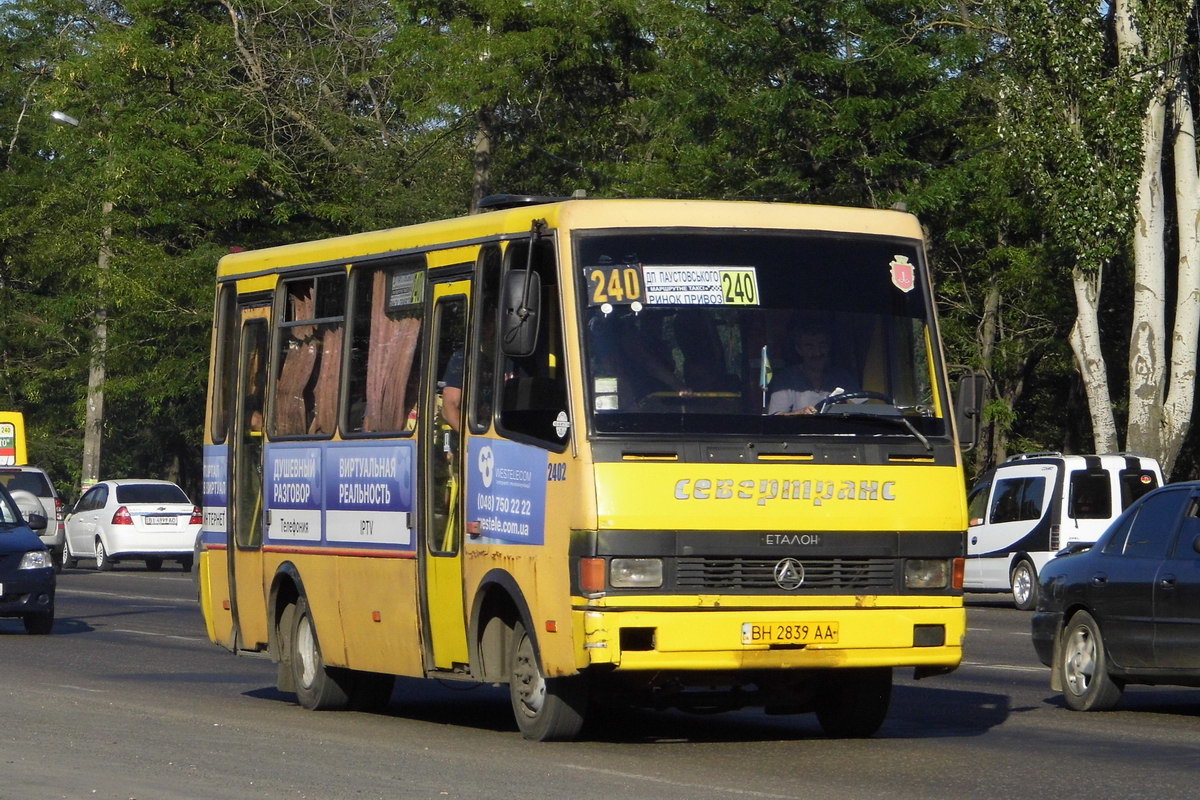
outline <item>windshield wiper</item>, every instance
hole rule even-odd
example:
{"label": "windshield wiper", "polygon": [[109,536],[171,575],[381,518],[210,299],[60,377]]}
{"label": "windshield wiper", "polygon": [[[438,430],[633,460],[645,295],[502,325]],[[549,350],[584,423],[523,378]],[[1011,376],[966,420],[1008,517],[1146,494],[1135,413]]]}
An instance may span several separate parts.
{"label": "windshield wiper", "polygon": [[811,418],[835,418],[840,420],[877,421],[885,421],[894,425],[904,426],[925,448],[927,452],[933,452],[932,444],[928,440],[912,423],[909,419],[897,410],[895,414],[886,414],[855,411],[850,408],[832,412],[828,411],[807,416]]}

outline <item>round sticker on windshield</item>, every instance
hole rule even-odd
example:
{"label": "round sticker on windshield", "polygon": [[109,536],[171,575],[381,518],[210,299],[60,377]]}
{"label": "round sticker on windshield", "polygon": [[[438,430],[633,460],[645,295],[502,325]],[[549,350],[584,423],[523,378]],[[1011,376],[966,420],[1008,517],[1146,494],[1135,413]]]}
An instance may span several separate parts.
{"label": "round sticker on windshield", "polygon": [[560,439],[565,437],[570,426],[567,415],[565,411],[560,411],[553,423],[554,430]]}

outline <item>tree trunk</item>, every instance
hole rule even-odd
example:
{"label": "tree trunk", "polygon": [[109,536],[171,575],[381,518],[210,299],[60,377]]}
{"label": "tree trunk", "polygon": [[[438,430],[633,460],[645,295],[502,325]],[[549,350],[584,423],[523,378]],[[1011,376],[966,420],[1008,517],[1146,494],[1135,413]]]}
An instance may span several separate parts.
{"label": "tree trunk", "polygon": [[1134,277],[1132,314],[1130,331],[1128,412],[1126,446],[1129,450],[1162,459],[1160,432],[1167,346],[1166,338],[1165,217],[1162,165],[1166,103],[1165,86],[1158,86],[1151,99],[1142,120],[1142,167],[1138,185],[1133,243]]}
{"label": "tree trunk", "polygon": [[1077,306],[1077,319],[1070,333],[1069,339],[1086,392],[1093,430],[1093,439],[1097,452],[1113,452],[1119,449],[1107,378],[1107,370],[1101,347],[1097,312],[1102,276],[1102,268],[1089,275],[1077,266],[1072,272],[1072,280]]}
{"label": "tree trunk", "polygon": [[1176,209],[1178,224],[1178,239],[1177,290],[1173,336],[1171,344],[1170,375],[1167,394],[1162,414],[1161,453],[1160,460],[1165,474],[1169,477],[1190,427],[1196,388],[1197,342],[1200,337],[1200,176],[1197,165],[1194,112],[1186,82],[1181,73],[1176,84],[1173,112],[1175,126],[1173,155],[1174,159]]}
{"label": "tree trunk", "polygon": [[478,111],[477,118],[477,126],[475,138],[473,189],[470,210],[470,214],[478,213],[479,202],[490,193],[490,172],[494,139],[494,118],[490,108],[485,106]]}
{"label": "tree trunk", "polygon": [[[1001,294],[999,287],[995,282],[989,286],[985,297],[983,314],[978,333],[982,369],[989,379],[989,383],[992,387],[996,386],[993,367],[993,360],[998,331],[999,310]],[[981,439],[984,444],[982,456],[976,463],[976,478],[986,468],[991,466],[1003,459],[1006,445],[1006,428],[994,420],[990,421],[984,420],[985,427],[981,433]]]}
{"label": "tree trunk", "polygon": [[107,346],[107,302],[109,280],[107,274],[110,267],[112,230],[111,215],[114,207],[112,201],[104,201],[102,206],[103,224],[97,262],[98,272],[98,305],[94,313],[93,334],[87,389],[83,449],[81,471],[81,489],[85,490],[99,481],[103,435]]}

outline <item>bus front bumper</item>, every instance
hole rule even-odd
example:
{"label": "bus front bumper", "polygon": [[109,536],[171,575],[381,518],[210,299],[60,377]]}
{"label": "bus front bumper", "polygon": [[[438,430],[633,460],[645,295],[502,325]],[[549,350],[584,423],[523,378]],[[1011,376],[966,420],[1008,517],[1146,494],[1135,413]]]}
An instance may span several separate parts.
{"label": "bus front bumper", "polygon": [[791,608],[766,607],[714,608],[576,608],[575,621],[583,645],[578,667],[606,664],[621,670],[773,670],[872,667],[915,667],[920,675],[952,670],[960,664],[966,624],[965,610],[957,597],[946,607],[913,606],[913,599],[878,597],[869,605]]}

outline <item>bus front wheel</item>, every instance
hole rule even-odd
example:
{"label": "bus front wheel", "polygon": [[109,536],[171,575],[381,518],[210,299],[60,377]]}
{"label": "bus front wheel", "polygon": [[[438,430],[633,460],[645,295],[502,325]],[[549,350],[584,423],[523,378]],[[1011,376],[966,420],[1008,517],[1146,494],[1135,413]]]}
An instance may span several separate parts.
{"label": "bus front wheel", "polygon": [[348,670],[327,667],[324,661],[306,598],[300,597],[297,602],[294,617],[294,626],[290,640],[291,654],[290,662],[298,701],[305,708],[313,710],[330,710],[346,708],[349,701],[348,687],[350,675]]}
{"label": "bus front wheel", "polygon": [[537,741],[561,741],[574,739],[582,728],[587,701],[587,687],[582,676],[575,676],[546,679],[539,665],[533,638],[528,634],[523,624],[517,622],[513,631],[509,680],[511,704],[520,731],[525,739]]}
{"label": "bus front wheel", "polygon": [[833,671],[823,684],[818,695],[816,711],[819,723],[827,735],[837,738],[864,738],[873,735],[881,726],[888,712],[892,685],[892,670],[888,668],[868,668],[864,669],[842,669]]}

